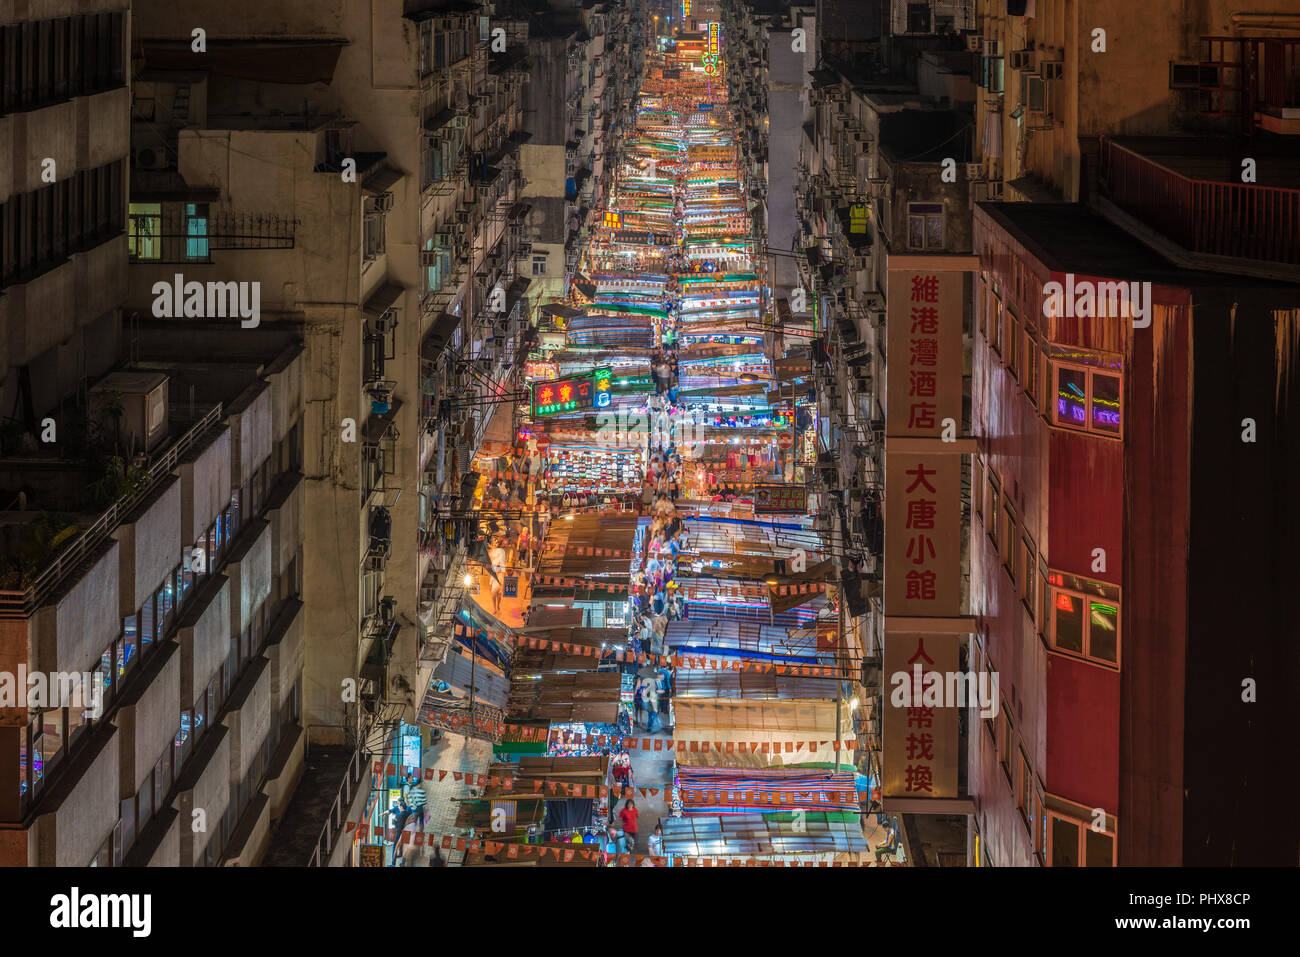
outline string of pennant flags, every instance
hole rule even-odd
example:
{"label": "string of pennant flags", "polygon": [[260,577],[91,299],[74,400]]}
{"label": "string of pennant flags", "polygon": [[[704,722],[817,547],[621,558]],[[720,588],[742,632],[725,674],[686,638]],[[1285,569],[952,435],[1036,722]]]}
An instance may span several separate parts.
{"label": "string of pennant flags", "polygon": [[[484,853],[491,856],[504,855],[507,860],[537,860],[544,863],[548,858],[556,862],[571,863],[577,860],[597,861],[606,857],[606,853],[593,845],[547,844],[532,844],[430,834],[418,831],[402,830],[395,843],[417,847],[428,846],[468,853]],[[866,861],[817,861],[773,860],[748,857],[674,857],[676,866],[699,867],[729,866],[796,867],[843,867],[872,866]],[[668,857],[625,853],[607,856],[622,866],[641,866],[648,859],[657,866],[667,866]],[[345,822],[345,831],[359,838],[367,835],[367,827],[355,822]],[[374,824],[368,828],[369,836],[385,840],[387,828]]]}
{"label": "string of pennant flags", "polygon": [[[374,773],[391,776],[413,774],[426,780],[444,781],[449,774],[455,782],[478,787],[496,787],[525,796],[608,797],[629,797],[638,794],[643,798],[656,797],[667,788],[593,785],[500,775],[457,771],[441,768],[405,766],[375,761],[372,769]],[[802,788],[774,791],[678,789],[683,800],[697,803],[725,798],[728,804],[773,805],[816,802],[827,803],[868,802],[871,798],[870,792],[845,789]]]}
{"label": "string of pennant flags", "polygon": [[[754,598],[766,597],[773,593],[779,596],[826,593],[827,589],[827,582],[805,582],[767,586],[748,586],[721,590],[719,597]],[[544,575],[534,575],[534,584],[556,587],[578,588],[619,592],[628,592],[630,585],[626,582],[613,582],[605,580],[579,577]],[[679,585],[689,586],[692,580],[688,578],[680,580]]]}
{"label": "string of pennant flags", "polygon": [[516,649],[546,650],[624,663],[667,665],[677,668],[708,670],[752,671],[782,675],[813,677],[835,677],[842,668],[822,665],[789,665],[766,661],[721,659],[690,655],[666,655],[602,649],[594,645],[558,641],[532,636],[521,636],[516,645]]}

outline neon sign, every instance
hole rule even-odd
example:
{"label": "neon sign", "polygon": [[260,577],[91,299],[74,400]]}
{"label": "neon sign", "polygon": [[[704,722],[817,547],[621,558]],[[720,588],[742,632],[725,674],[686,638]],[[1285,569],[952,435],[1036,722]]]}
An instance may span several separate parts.
{"label": "neon sign", "polygon": [[719,52],[719,33],[720,25],[716,22],[709,22],[708,53],[712,55],[716,58]]}
{"label": "neon sign", "polygon": [[532,388],[532,417],[560,415],[592,408],[603,408],[609,406],[611,399],[611,369],[598,369],[587,375],[536,383]]}

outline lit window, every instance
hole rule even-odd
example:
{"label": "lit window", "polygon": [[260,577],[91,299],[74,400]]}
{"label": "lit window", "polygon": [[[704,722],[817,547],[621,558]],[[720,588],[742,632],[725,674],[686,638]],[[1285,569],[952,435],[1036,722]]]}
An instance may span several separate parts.
{"label": "lit window", "polygon": [[130,203],[129,208],[128,250],[131,260],[155,260],[161,258],[161,203]]}
{"label": "lit window", "polygon": [[[1119,601],[1061,586],[1062,576],[1058,573],[1051,575],[1051,628],[1048,636],[1050,645],[1057,650],[1115,668],[1119,663]],[[1074,579],[1075,584],[1088,584],[1080,579]]]}
{"label": "lit window", "polygon": [[190,260],[209,261],[208,216],[208,204],[186,204],[186,258]]}
{"label": "lit window", "polygon": [[1056,402],[1053,414],[1055,424],[1117,437],[1121,434],[1122,411],[1121,404],[1121,382],[1119,374],[1078,366],[1069,366],[1055,363]]}

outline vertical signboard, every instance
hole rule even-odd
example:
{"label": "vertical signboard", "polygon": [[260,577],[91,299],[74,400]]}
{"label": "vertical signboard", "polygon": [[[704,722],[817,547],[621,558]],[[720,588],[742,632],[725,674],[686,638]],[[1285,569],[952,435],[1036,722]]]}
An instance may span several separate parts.
{"label": "vertical signboard", "polygon": [[944,418],[951,418],[960,430],[962,406],[963,343],[962,336],[963,283],[966,274],[956,270],[940,271],[891,270],[887,275],[887,365],[886,384],[887,410],[887,436],[940,436]]}
{"label": "vertical signboard", "polygon": [[953,617],[960,614],[961,583],[960,570],[962,524],[961,511],[962,455],[937,451],[929,453],[886,452],[885,547],[885,609],[888,616],[923,617]]}
{"label": "vertical signboard", "polygon": [[887,280],[884,601],[886,635],[884,645],[883,790],[887,799],[935,799],[956,797],[959,748],[958,704],[966,702],[957,685],[960,651],[971,623],[962,620],[962,470],[969,440],[962,437],[963,375],[962,319],[968,263],[958,256],[891,256]]}
{"label": "vertical signboard", "polygon": [[946,676],[958,672],[961,638],[955,635],[888,634],[883,654],[884,698],[882,789],[887,798],[951,798],[957,796],[958,771],[958,709],[948,696]]}

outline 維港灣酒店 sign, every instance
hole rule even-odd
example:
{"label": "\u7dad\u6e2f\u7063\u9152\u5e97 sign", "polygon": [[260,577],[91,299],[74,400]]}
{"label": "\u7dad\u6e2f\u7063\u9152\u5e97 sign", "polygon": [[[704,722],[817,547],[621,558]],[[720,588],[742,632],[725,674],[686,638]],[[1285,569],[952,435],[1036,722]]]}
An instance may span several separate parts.
{"label": "\u7dad\u6e2f\u7063\u9152\u5e97 sign", "polygon": [[945,419],[951,419],[959,431],[962,419],[962,383],[963,361],[962,322],[964,272],[954,270],[929,272],[892,270],[888,273],[887,296],[887,411],[886,436],[914,436],[940,437]]}
{"label": "\u7dad\u6e2f\u7063\u9152\u5e97 sign", "polygon": [[534,418],[571,413],[594,408],[603,408],[609,405],[611,393],[611,369],[599,369],[585,375],[534,383],[532,387],[532,414]]}

